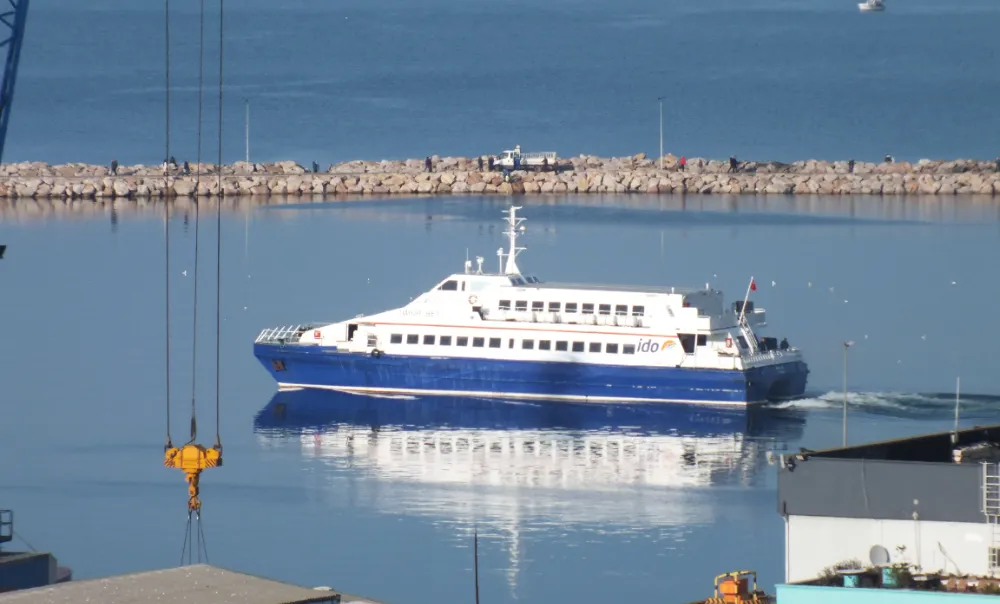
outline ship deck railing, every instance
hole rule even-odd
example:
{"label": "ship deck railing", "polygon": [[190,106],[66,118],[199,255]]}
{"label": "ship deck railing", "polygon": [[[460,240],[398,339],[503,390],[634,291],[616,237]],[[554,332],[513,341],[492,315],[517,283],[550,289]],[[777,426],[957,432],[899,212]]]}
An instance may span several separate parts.
{"label": "ship deck railing", "polygon": [[777,360],[787,356],[790,360],[801,357],[801,351],[795,347],[789,347],[788,349],[782,350],[759,351],[743,356],[744,365],[749,364],[753,364],[759,362]]}
{"label": "ship deck railing", "polygon": [[301,335],[313,327],[308,324],[298,324],[263,329],[254,341],[258,344],[280,344],[297,343]]}

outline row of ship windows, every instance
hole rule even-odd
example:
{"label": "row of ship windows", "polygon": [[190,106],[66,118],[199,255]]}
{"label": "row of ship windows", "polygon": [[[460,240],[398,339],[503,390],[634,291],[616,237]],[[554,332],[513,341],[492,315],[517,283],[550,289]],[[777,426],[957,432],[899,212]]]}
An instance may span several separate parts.
{"label": "row of ship windows", "polygon": [[[562,341],[521,339],[521,349],[530,350],[536,349],[536,343],[538,350],[548,350],[582,352],[602,352],[614,354],[635,354],[637,347],[633,344],[626,344],[573,341]],[[453,337],[449,336],[422,335],[422,344],[427,345],[452,346],[468,346],[477,347],[502,348],[502,338],[467,337],[463,336]],[[421,336],[414,334],[409,334],[405,336],[406,344],[421,344]],[[402,344],[404,339],[403,334],[390,334],[390,344]],[[508,342],[508,348],[515,348],[515,341],[512,337]]]}
{"label": "row of ship windows", "polygon": [[[561,302],[548,302],[548,312],[556,313],[563,312],[569,314],[578,313],[588,315],[595,315],[595,303],[582,303],[568,302],[563,306]],[[629,316],[629,305],[615,305],[612,313],[612,304],[597,304],[597,314],[604,315]],[[514,302],[513,310],[519,312],[528,312],[528,301],[521,300]],[[534,300],[531,304],[531,312],[545,312],[546,303]],[[631,316],[638,317],[644,316],[644,305],[632,305],[631,310]],[[512,310],[511,300],[499,300],[499,310]]]}

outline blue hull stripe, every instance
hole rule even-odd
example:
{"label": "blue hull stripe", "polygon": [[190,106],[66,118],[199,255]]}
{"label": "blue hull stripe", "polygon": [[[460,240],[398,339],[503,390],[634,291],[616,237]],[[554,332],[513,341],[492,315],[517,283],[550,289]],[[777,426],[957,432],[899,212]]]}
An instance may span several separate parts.
{"label": "blue hull stripe", "polygon": [[599,365],[572,363],[387,355],[375,358],[365,354],[341,352],[328,348],[254,344],[254,354],[282,388],[313,388],[364,393],[468,396],[583,402],[642,403],[678,403],[737,406],[799,397],[804,393],[808,371],[805,364],[797,361],[748,369],[744,371]]}

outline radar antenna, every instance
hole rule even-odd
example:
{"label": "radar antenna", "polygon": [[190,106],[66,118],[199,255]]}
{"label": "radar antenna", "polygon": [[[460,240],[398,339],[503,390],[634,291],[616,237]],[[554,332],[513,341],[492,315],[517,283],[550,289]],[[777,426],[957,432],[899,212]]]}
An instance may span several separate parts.
{"label": "radar antenna", "polygon": [[509,246],[507,256],[506,266],[504,273],[508,275],[519,275],[520,273],[516,263],[516,256],[527,248],[515,246],[518,235],[518,231],[522,232],[526,229],[520,224],[526,219],[516,217],[516,211],[522,208],[518,206],[510,206],[506,220],[508,227],[507,233],[509,240]]}

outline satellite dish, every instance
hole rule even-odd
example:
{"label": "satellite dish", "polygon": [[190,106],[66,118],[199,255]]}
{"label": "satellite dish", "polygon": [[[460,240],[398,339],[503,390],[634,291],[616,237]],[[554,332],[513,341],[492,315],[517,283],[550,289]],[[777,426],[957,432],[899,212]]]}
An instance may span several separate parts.
{"label": "satellite dish", "polygon": [[869,555],[870,561],[875,567],[881,567],[889,565],[890,557],[888,550],[884,547],[880,545],[875,545],[871,547]]}

